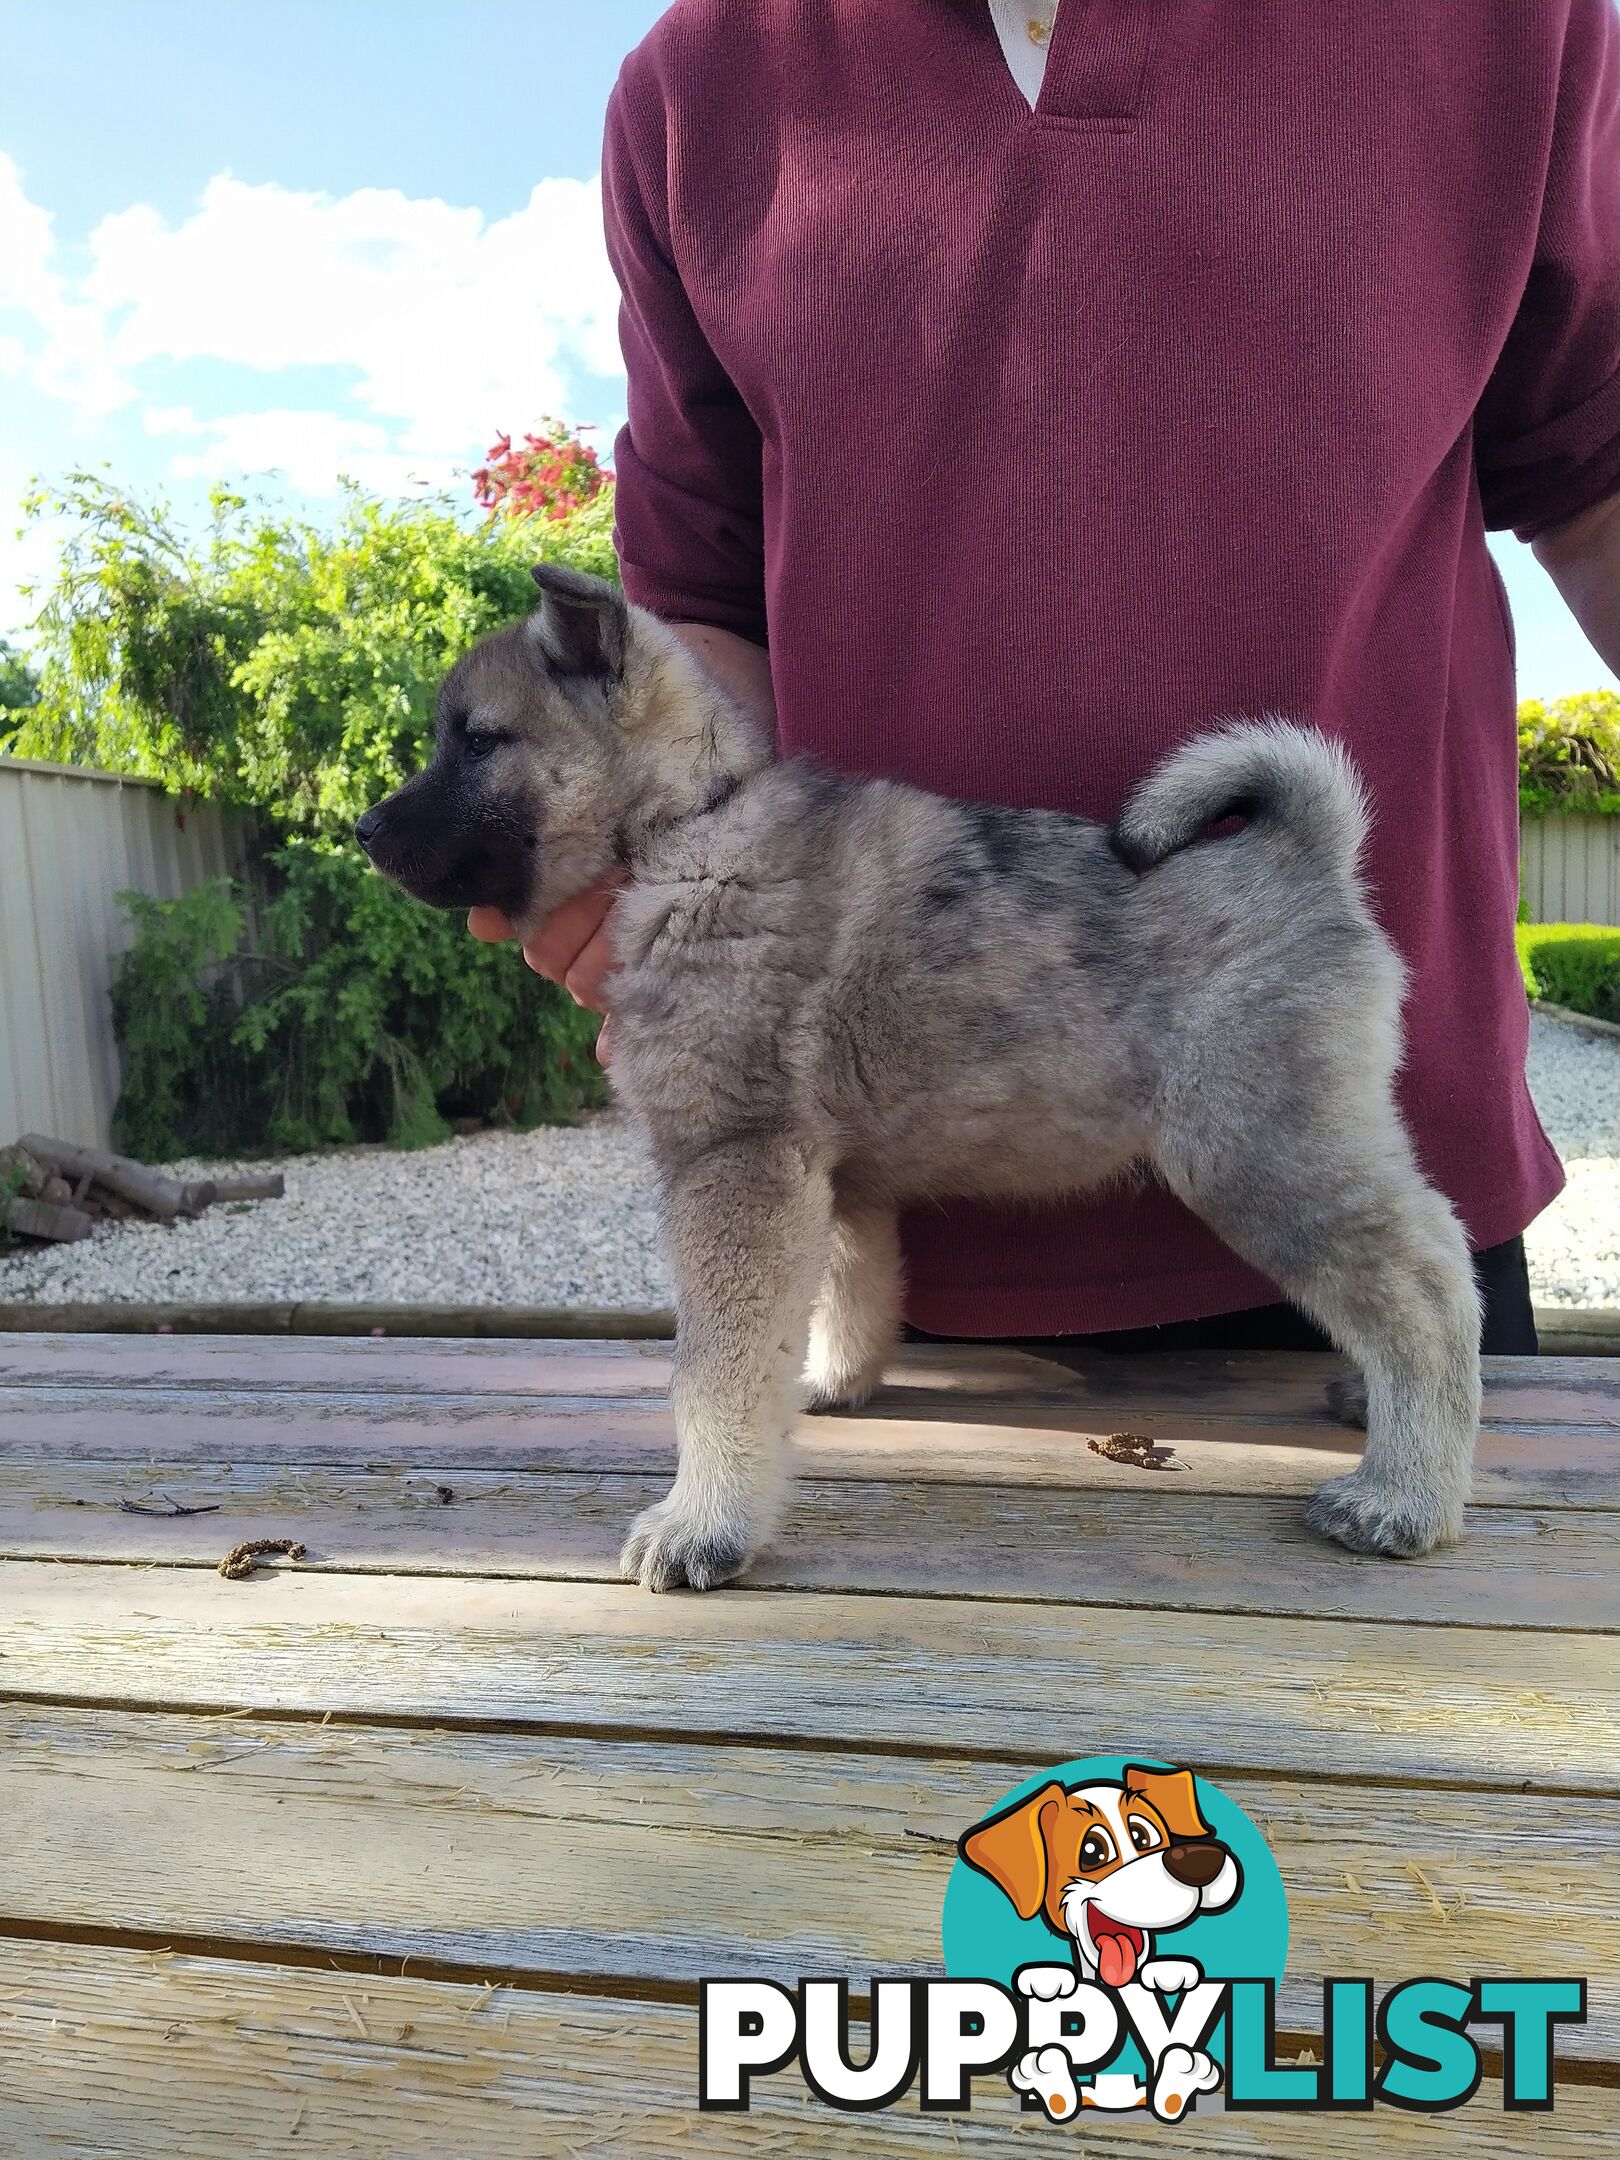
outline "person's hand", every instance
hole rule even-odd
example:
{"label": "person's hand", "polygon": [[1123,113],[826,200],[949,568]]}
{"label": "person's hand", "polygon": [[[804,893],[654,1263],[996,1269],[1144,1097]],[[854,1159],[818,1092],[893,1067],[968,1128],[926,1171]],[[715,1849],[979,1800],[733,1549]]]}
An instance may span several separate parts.
{"label": "person's hand", "polygon": [[[529,968],[564,987],[578,1003],[590,1010],[605,1011],[602,999],[604,983],[615,962],[607,923],[622,879],[615,877],[603,881],[570,899],[544,919],[523,944],[524,958]],[[473,937],[484,942],[501,942],[517,935],[508,917],[493,908],[476,907],[469,911],[467,926]],[[601,1064],[608,1063],[611,1022],[605,1019],[595,1051]]]}

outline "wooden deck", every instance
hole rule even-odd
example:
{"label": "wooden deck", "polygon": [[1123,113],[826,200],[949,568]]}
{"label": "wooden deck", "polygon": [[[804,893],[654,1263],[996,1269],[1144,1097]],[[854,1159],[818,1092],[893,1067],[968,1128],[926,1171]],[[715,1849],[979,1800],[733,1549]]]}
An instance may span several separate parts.
{"label": "wooden deck", "polygon": [[[663,1344],[0,1335],[0,2155],[210,2160],[283,2153],[353,2159],[990,2152],[1014,2139],[1087,2152],[1135,2137],[1174,2155],[1613,2154],[1620,2149],[1619,1363],[1495,1362],[1468,1541],[1419,1564],[1360,1560],[1312,1538],[1298,1500],[1356,1451],[1318,1408],[1327,1359],[1100,1360],[1084,1376],[1004,1350],[903,1352],[870,1414],[803,1422],[804,1479],[782,1543],[741,1589],[655,1599],[617,1584],[613,1560],[628,1518],[665,1484],[672,1459]],[[1293,1932],[1278,2027],[1314,2033],[1320,1974],[1586,1974],[1589,2022],[1561,2032],[1556,2113],[1503,2115],[1496,2080],[1451,2117],[1205,2114],[1170,2131],[1088,2116],[1082,2136],[1018,2115],[997,2079],[968,2116],[842,2115],[810,2103],[796,2072],[760,2084],[751,2116],[697,2115],[695,1987],[700,1976],[938,1971],[940,1902],[956,1836],[1020,1778],[1069,1756],[1125,1749],[1186,1761],[1223,1784],[1265,1830],[1289,1890]],[[256,1536],[301,1540],[305,1558],[233,1583],[215,1571],[227,1547]],[[1107,1462],[1086,1436],[1147,1432],[1165,1456],[1154,1472]]]}

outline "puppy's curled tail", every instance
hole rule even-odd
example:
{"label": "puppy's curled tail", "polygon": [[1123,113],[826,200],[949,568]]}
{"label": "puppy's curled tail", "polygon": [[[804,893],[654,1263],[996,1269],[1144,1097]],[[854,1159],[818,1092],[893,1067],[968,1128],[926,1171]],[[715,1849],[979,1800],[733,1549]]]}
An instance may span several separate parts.
{"label": "puppy's curled tail", "polygon": [[1194,841],[1211,825],[1239,814],[1258,832],[1291,844],[1322,870],[1353,877],[1370,815],[1364,785],[1344,748],[1317,731],[1278,719],[1234,724],[1198,738],[1177,751],[1143,781],[1126,804],[1109,837],[1114,853],[1136,873],[1148,871]]}

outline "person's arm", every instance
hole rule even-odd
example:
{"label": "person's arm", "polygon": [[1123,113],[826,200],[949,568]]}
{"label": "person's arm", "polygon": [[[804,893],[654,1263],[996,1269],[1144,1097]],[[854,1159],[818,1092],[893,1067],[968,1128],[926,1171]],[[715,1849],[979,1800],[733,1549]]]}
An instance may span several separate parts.
{"label": "person's arm", "polygon": [[1543,530],[1533,541],[1533,550],[1608,669],[1620,676],[1620,493],[1615,493],[1573,518]]}
{"label": "person's arm", "polygon": [[1485,522],[1531,544],[1593,642],[1612,667],[1620,637],[1620,582],[1616,570],[1620,460],[1620,16],[1611,0],[1561,0],[1546,19],[1559,22],[1558,86],[1544,177],[1536,244],[1511,326],[1475,414],[1475,454]]}

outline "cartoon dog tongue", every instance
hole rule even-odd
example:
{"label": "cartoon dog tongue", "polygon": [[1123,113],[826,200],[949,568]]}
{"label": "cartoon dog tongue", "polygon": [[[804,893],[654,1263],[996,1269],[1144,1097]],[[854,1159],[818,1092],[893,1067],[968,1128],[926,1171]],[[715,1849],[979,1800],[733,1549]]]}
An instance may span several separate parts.
{"label": "cartoon dog tongue", "polygon": [[1088,1906],[1087,1921],[1097,1952],[1099,1978],[1108,1988],[1122,1988],[1133,1979],[1144,1943],[1142,1932],[1129,1924],[1116,1921]]}

